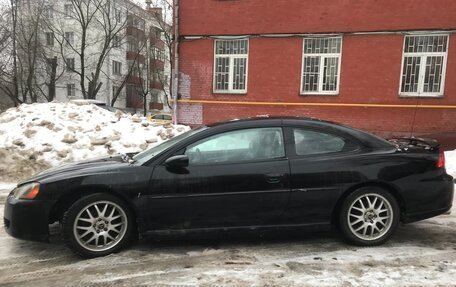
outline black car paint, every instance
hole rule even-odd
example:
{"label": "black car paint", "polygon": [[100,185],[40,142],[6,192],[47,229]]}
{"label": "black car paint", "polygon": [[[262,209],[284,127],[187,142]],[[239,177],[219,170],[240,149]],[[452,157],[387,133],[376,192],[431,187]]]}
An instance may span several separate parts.
{"label": "black car paint", "polygon": [[[140,234],[160,234],[218,229],[255,228],[285,226],[301,226],[330,223],[340,203],[349,192],[363,185],[374,185],[383,187],[393,193],[401,207],[403,221],[408,222],[422,219],[443,213],[451,208],[453,193],[452,177],[446,174],[443,168],[436,168],[439,153],[421,149],[412,151],[403,151],[367,133],[328,122],[310,119],[270,118],[268,119],[243,120],[214,125],[179,142],[142,165],[125,161],[120,156],[103,158],[64,166],[43,172],[25,182],[40,182],[40,192],[35,200],[18,200],[9,196],[5,208],[5,227],[11,235],[22,238],[42,240],[48,238],[48,223],[58,220],[61,214],[75,199],[92,192],[109,192],[122,198],[131,208],[136,217]],[[175,155],[183,154],[186,146],[201,139],[221,132],[256,127],[283,127],[286,149],[286,157],[274,160],[248,163],[225,164],[174,169],[164,165],[165,160]],[[343,153],[314,156],[298,156],[294,153],[290,130],[293,126],[333,133],[351,139],[359,145],[359,150]]]}

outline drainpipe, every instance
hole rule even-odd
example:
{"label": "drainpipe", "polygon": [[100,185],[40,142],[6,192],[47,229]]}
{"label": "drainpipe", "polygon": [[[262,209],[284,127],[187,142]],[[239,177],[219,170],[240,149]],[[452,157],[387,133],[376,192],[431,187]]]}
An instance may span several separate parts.
{"label": "drainpipe", "polygon": [[177,111],[178,89],[179,66],[179,14],[178,16],[179,10],[179,0],[174,0],[174,56],[174,60],[173,83],[173,89],[172,93],[174,101],[173,102],[173,116],[174,124],[178,124]]}

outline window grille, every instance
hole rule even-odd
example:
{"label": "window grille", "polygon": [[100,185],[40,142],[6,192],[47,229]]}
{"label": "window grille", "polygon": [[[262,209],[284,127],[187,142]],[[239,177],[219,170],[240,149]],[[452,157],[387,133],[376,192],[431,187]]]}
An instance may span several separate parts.
{"label": "window grille", "polygon": [[422,35],[418,36],[405,36],[404,41],[400,91],[400,95],[407,96],[439,96],[443,95],[444,81],[446,66],[448,39],[448,35]]}
{"label": "window grille", "polygon": [[231,93],[245,93],[247,90],[247,80],[248,58],[248,48],[249,44],[247,39],[237,39],[235,40],[216,40],[215,45],[214,77],[214,92]]}
{"label": "window grille", "polygon": [[340,74],[340,66],[342,42],[342,37],[331,37],[329,38],[305,38],[304,42],[302,68],[302,81],[301,94],[338,94],[339,90]]}

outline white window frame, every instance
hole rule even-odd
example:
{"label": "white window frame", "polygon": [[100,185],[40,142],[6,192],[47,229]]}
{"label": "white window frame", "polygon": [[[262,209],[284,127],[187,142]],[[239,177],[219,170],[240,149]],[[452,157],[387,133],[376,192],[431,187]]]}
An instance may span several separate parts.
{"label": "white window frame", "polygon": [[74,12],[74,8],[73,4],[69,4],[67,3],[65,4],[64,5],[64,17],[67,18],[72,18]]}
{"label": "white window frame", "polygon": [[122,73],[122,63],[118,61],[114,60],[112,62],[112,71],[113,75],[121,75]]}
{"label": "white window frame", "polygon": [[53,16],[53,12],[54,10],[52,5],[46,5],[44,8],[44,14],[45,18],[49,19],[53,19],[54,18]]}
{"label": "white window frame", "polygon": [[67,86],[67,97],[75,97],[75,84],[71,83],[68,83]]}
{"label": "white window frame", "polygon": [[[300,95],[339,95],[339,90],[341,79],[342,54],[343,48],[343,36],[321,36],[319,37],[304,37],[302,47],[302,56],[300,80]],[[312,38],[340,38],[341,42],[340,53],[323,53],[305,54],[305,40]],[[320,66],[318,86],[318,91],[303,91],[304,75],[304,58],[307,56],[314,57],[319,55],[320,59],[319,68]],[[335,91],[323,91],[323,83],[324,59],[326,58],[338,58],[338,77],[337,86]]]}
{"label": "white window frame", "polygon": [[121,48],[122,46],[122,40],[121,36],[116,35],[116,36],[113,37],[112,43],[112,47],[115,48]]}
{"label": "white window frame", "polygon": [[45,32],[46,42],[46,46],[54,46],[54,36],[55,38],[54,32]]}
{"label": "white window frame", "polygon": [[114,8],[114,16],[116,23],[121,23],[122,19],[122,11],[120,9],[116,8]]}
{"label": "white window frame", "polygon": [[74,72],[75,70],[75,58],[66,58],[65,61],[65,71],[68,72]]}
{"label": "white window frame", "polygon": [[[428,34],[415,34],[405,35],[403,40],[402,57],[400,73],[399,96],[404,97],[442,97],[444,94],[445,83],[448,51],[450,38],[450,34],[441,33],[435,34],[432,33]],[[405,47],[406,37],[416,37],[419,36],[446,36],[447,38],[446,52],[420,52],[416,53],[412,52],[405,52]],[[443,56],[442,69],[442,73],[440,89],[439,93],[431,92],[423,92],[426,64],[426,58],[430,56]],[[421,57],[420,64],[418,83],[417,92],[402,92],[403,70],[404,63],[405,57]]]}
{"label": "white window frame", "polygon": [[66,45],[73,46],[75,41],[74,38],[74,32],[70,31],[72,32],[64,32],[65,40]]}
{"label": "white window frame", "polygon": [[[249,63],[250,43],[249,39],[243,39],[222,39],[214,41],[214,49],[213,72],[213,93],[222,94],[246,94],[248,87],[248,71]],[[217,46],[217,42],[226,41],[230,40],[247,40],[247,54],[225,54],[217,55],[216,52]],[[225,58],[227,57],[229,58],[229,65],[228,86],[228,90],[216,90],[216,58]],[[233,87],[233,79],[234,59],[237,58],[246,58],[246,66],[245,85],[245,89],[241,90],[235,90],[231,87]]]}

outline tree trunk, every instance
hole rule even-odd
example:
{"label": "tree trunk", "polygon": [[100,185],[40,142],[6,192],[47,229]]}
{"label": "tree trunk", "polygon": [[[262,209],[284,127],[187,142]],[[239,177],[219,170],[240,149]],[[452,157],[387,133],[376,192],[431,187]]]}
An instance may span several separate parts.
{"label": "tree trunk", "polygon": [[48,87],[48,101],[51,102],[55,99],[56,89],[56,81],[57,61],[57,57],[54,57],[51,61],[51,68],[50,79]]}
{"label": "tree trunk", "polygon": [[143,95],[143,110],[144,108],[143,114],[146,118],[147,114],[147,94],[145,95]]}

